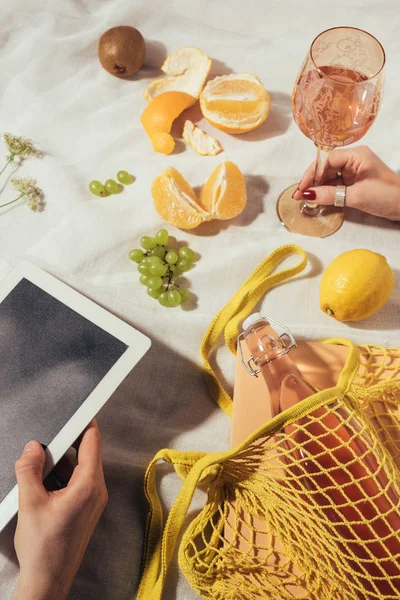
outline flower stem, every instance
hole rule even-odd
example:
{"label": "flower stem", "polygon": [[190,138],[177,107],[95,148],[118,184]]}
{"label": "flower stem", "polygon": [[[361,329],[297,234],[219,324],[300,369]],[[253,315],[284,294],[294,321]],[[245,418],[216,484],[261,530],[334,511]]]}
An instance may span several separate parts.
{"label": "flower stem", "polygon": [[8,205],[12,204],[17,201],[24,196],[23,192],[22,194],[13,200],[9,202],[5,203],[1,205],[0,204],[0,208],[2,208]]}
{"label": "flower stem", "polygon": [[7,167],[9,163],[13,161],[15,155],[13,154],[11,155],[10,155],[5,165],[1,171],[0,170],[0,175],[2,174]]}

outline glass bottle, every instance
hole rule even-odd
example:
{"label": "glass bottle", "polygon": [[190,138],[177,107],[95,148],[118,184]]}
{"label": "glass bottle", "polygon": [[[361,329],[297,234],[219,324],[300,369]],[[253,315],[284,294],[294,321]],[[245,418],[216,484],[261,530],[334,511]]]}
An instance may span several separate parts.
{"label": "glass bottle", "polygon": [[[373,443],[365,425],[359,419],[355,410],[341,400],[336,400],[313,410],[283,429],[284,458],[288,485],[296,486],[296,492],[302,499],[316,504],[323,513],[326,525],[334,535],[342,555],[350,566],[352,575],[347,584],[350,589],[354,589],[350,579],[357,588],[363,588],[363,593],[356,592],[359,598],[400,598],[400,497],[398,487],[391,483],[384,458]],[[242,336],[252,356],[244,365],[249,374],[263,376],[270,392],[273,417],[314,394],[317,390],[305,379],[289,354],[295,343],[293,336],[287,328],[270,318],[256,313],[244,320]],[[272,324],[282,327],[285,332],[279,336]]]}

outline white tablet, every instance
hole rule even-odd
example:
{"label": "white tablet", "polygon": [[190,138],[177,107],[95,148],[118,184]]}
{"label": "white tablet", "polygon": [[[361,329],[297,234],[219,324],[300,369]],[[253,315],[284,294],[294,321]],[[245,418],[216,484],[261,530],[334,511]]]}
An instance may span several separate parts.
{"label": "white tablet", "polygon": [[46,476],[109,398],[116,388],[150,347],[150,340],[133,328],[68,286],[29,262],[20,262],[0,284],[0,532],[17,511],[18,493],[14,471],[14,464],[28,440],[35,439],[47,446],[45,472]]}

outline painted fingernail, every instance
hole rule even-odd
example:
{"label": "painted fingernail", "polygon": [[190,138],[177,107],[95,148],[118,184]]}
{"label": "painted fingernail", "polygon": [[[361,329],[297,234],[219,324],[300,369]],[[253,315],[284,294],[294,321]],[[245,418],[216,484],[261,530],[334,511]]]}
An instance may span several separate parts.
{"label": "painted fingernail", "polygon": [[314,190],[305,190],[302,194],[303,199],[310,201],[316,200],[316,194]]}

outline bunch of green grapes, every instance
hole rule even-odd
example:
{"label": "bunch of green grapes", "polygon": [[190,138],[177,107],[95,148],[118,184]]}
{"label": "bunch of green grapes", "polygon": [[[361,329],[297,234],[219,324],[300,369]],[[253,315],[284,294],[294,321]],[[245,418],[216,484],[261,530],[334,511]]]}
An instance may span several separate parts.
{"label": "bunch of green grapes", "polygon": [[166,229],[160,229],[154,237],[145,236],[140,239],[142,249],[133,249],[129,254],[129,258],[138,264],[138,270],[140,274],[140,281],[147,289],[147,294],[158,301],[164,307],[176,307],[189,300],[191,294],[188,290],[183,288],[176,283],[178,278],[185,272],[192,268],[195,257],[194,251],[188,247],[183,247],[178,250],[167,249],[169,235]]}

